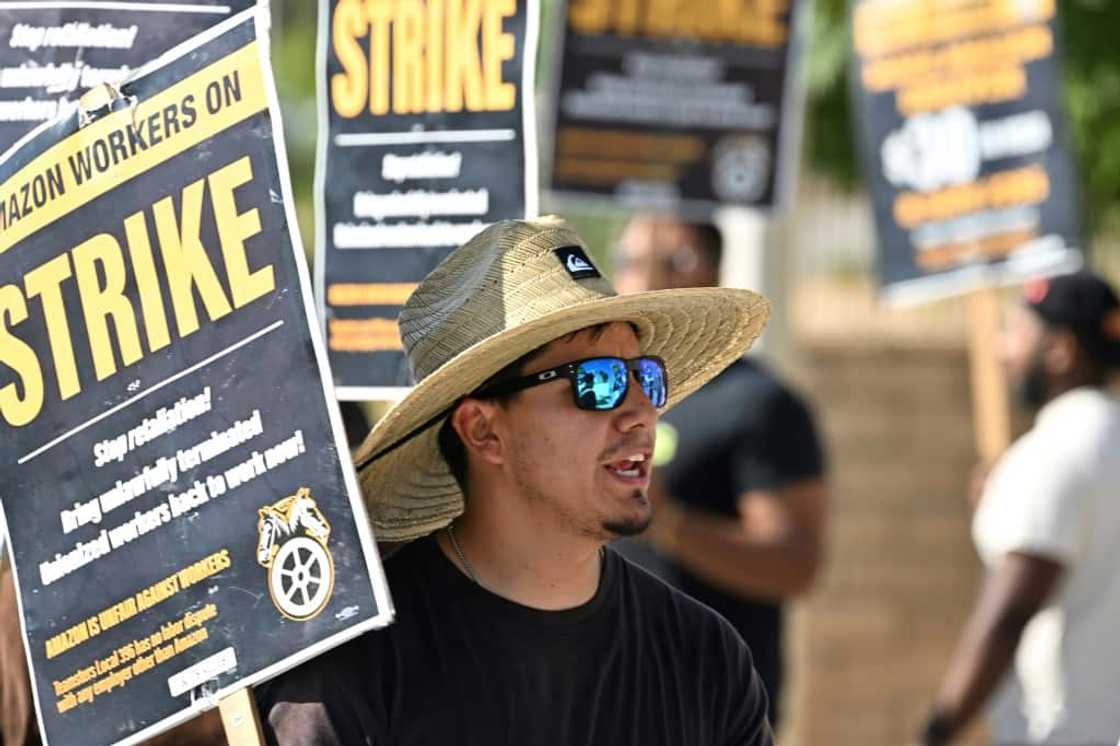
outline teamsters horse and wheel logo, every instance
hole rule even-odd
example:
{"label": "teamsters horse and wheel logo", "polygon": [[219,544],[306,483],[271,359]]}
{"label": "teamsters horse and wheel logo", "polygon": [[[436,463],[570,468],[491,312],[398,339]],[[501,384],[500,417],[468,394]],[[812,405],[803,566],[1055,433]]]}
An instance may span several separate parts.
{"label": "teamsters horse and wheel logo", "polygon": [[257,560],[268,572],[268,587],[274,605],[285,617],[297,621],[307,621],[321,613],[330,599],[334,584],[334,562],[327,546],[331,530],[329,523],[318,508],[307,487],[300,487],[295,494],[259,509]]}

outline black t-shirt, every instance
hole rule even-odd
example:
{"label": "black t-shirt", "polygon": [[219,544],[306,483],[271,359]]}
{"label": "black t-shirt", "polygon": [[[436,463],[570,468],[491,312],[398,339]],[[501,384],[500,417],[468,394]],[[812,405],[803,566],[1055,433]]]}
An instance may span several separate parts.
{"label": "black t-shirt", "polygon": [[[820,477],[824,469],[824,458],[809,411],[803,403],[764,368],[750,360],[737,361],[706,386],[663,415],[658,432],[658,452],[666,448],[672,459],[658,467],[672,496],[689,507],[729,517],[738,517],[738,499],[748,491],[776,489],[801,480]],[[782,613],[779,605],[767,600],[744,600],[715,589],[670,559],[654,553],[648,545],[628,539],[614,545],[624,555],[725,616],[746,640],[771,699],[773,712],[777,712],[782,682]]]}
{"label": "black t-shirt", "polygon": [[256,689],[269,744],[436,746],[463,744],[525,746],[600,744],[614,746],[769,746],[773,740],[766,716],[766,696],[745,644],[725,620],[606,549],[600,586],[590,602],[570,610],[549,612],[532,609],[493,595],[461,574],[430,537],[406,546],[385,563],[398,618],[389,628],[366,634]]}

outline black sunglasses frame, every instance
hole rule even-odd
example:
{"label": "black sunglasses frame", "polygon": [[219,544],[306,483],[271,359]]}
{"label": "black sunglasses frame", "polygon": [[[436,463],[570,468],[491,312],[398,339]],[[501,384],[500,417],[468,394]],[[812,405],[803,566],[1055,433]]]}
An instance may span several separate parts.
{"label": "black sunglasses frame", "polygon": [[[641,385],[637,378],[640,364],[644,361],[654,361],[662,372],[665,401],[658,409],[664,408],[669,396],[669,382],[667,369],[663,359],[657,356],[646,355],[633,358],[625,358],[614,356],[597,356],[581,359],[525,376],[495,383],[478,390],[470,396],[481,398],[491,398],[505,396],[539,385],[560,379],[565,379],[569,381],[574,403],[577,408],[587,411],[611,411],[618,408],[627,397],[631,380],[637,381]],[[582,364],[601,360],[613,360],[622,362],[631,375],[627,376],[625,389],[614,406],[607,409],[583,406],[580,401],[577,387],[576,374]]]}
{"label": "black sunglasses frame", "polygon": [[[637,373],[637,367],[641,360],[654,360],[662,370],[667,404],[670,388],[668,372],[663,359],[657,356],[641,356],[629,359],[610,356],[596,356],[570,362],[554,368],[527,376],[496,383],[478,390],[468,396],[483,398],[489,398],[507,395],[560,378],[568,378],[576,407],[588,411],[611,411],[621,405],[628,394],[630,382],[636,376],[627,376],[626,381],[627,388],[619,400],[619,404],[609,410],[581,408],[578,396],[574,373],[579,364],[590,360],[609,359],[620,360],[626,364],[628,372]],[[465,397],[461,397],[431,418],[392,443],[355,464],[355,470],[360,471],[370,464],[394,451],[441,420],[454,410]]]}

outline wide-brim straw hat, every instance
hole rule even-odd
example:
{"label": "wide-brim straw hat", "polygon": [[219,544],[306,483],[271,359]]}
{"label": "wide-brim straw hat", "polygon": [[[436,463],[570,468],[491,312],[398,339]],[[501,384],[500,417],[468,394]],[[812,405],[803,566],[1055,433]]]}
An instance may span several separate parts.
{"label": "wide-brim straw hat", "polygon": [[447,525],[464,511],[464,497],[438,448],[438,430],[455,404],[512,362],[558,338],[587,327],[614,321],[630,322],[636,328],[642,353],[659,356],[665,361],[669,384],[668,408],[688,396],[745,353],[761,332],[770,312],[769,302],[758,294],[742,289],[716,288],[677,289],[618,295],[592,264],[581,238],[559,220],[503,221],[490,226],[446,258],[414,291],[398,319],[403,345],[417,385],[376,424],[355,454],[361,487],[377,539],[399,542],[423,536]]}

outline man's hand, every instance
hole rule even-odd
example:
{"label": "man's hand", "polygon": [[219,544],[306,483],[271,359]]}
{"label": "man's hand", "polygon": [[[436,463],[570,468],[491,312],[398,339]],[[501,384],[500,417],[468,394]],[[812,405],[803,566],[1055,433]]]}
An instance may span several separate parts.
{"label": "man's hand", "polygon": [[942,713],[935,711],[929,715],[912,746],[945,746],[952,741],[955,729],[947,717]]}
{"label": "man's hand", "polygon": [[772,492],[756,491],[740,497],[739,515],[734,518],[696,508],[687,507],[672,498],[655,472],[648,494],[654,507],[654,518],[644,536],[657,552],[672,559],[693,574],[725,592],[749,599],[782,599],[808,589],[820,562],[825,506],[824,484],[819,480],[807,480],[789,485]]}
{"label": "man's hand", "polygon": [[929,744],[948,743],[957,732],[967,726],[987,702],[1012,665],[1022,632],[1037,612],[1045,607],[1064,575],[1064,565],[1054,558],[1010,551],[987,575],[979,597],[950,661],[935,702],[934,710],[940,722],[941,741],[926,739]]}

